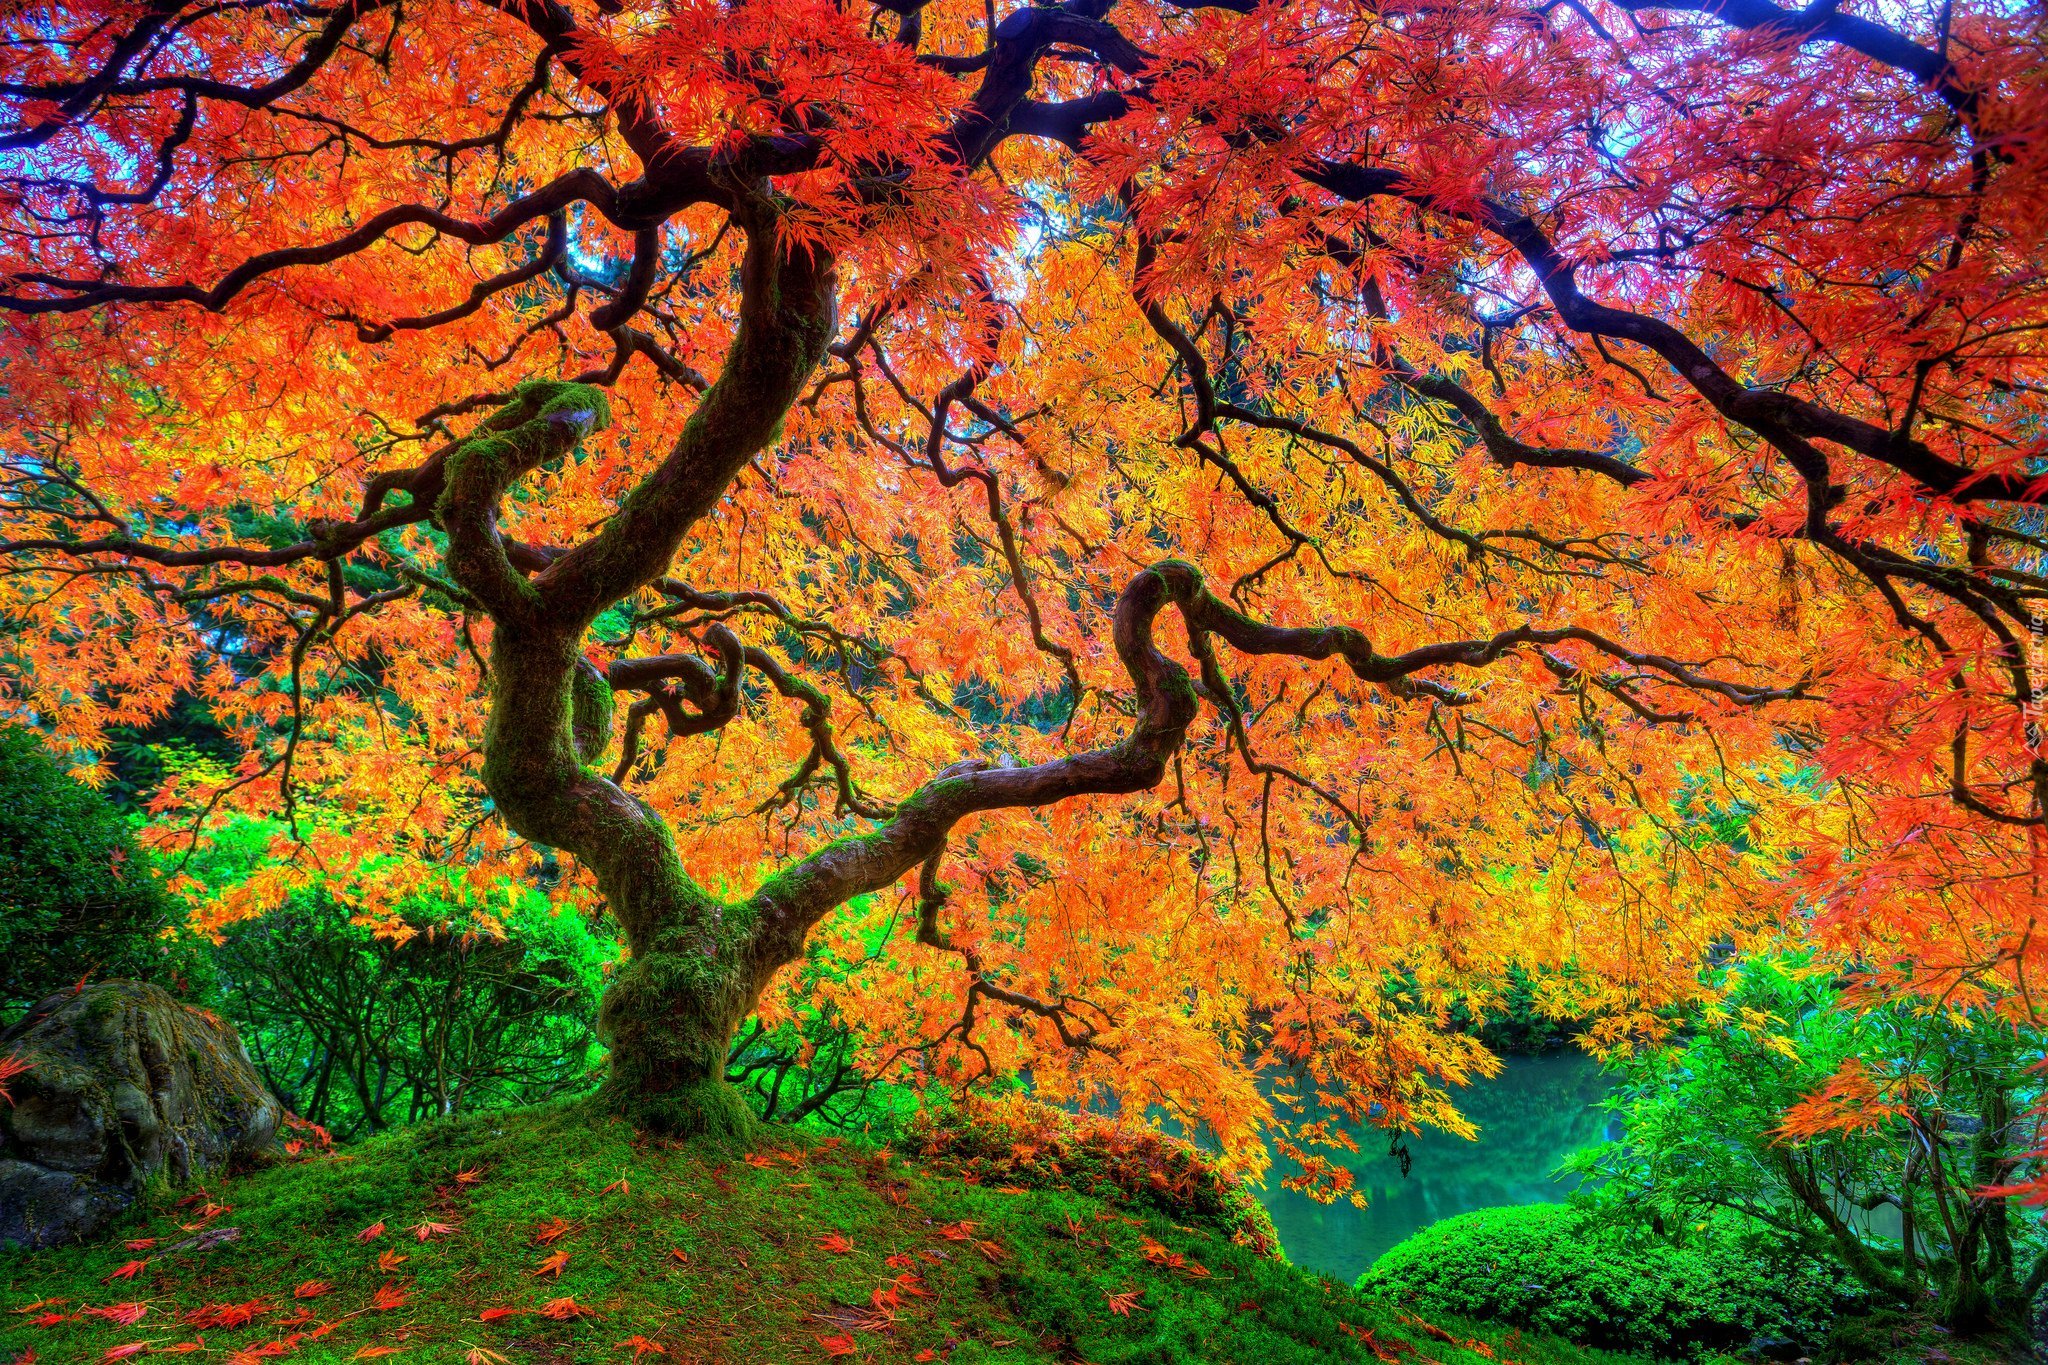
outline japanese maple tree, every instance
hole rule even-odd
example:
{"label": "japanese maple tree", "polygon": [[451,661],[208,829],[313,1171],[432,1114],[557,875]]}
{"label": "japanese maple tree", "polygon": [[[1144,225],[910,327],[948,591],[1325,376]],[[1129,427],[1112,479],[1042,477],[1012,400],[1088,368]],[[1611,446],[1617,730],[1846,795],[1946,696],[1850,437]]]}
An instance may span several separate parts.
{"label": "japanese maple tree", "polygon": [[[1866,968],[1873,983],[2030,1015],[2048,763],[2038,720],[2048,529],[2045,35],[2039,8],[1986,0],[1776,7],[1767,0],[1445,0],[1413,4],[1071,0],[1063,4],[665,0],[86,0],[8,9],[0,24],[0,359],[8,420],[0,544],[7,704],[92,768],[109,734],[198,696],[244,754],[225,772],[196,767],[158,794],[172,853],[240,811],[285,817],[274,867],[201,907],[201,927],[255,913],[315,874],[372,922],[430,890],[489,924],[502,887],[538,876],[615,919],[630,949],[605,998],[610,1101],[654,1126],[744,1127],[723,1073],[741,1021],[788,1008],[794,960],[889,1074],[952,1082],[1028,1066],[1042,1094],[1160,1105],[1242,1149],[1271,1111],[1250,1077],[1285,1062],[1327,1106],[1392,1127],[1454,1120],[1439,1085],[1491,1063],[1440,1018],[1456,995],[1484,1006],[1511,964],[1536,972],[1540,1003],[1613,1043],[1658,1026],[1717,948],[1795,934]],[[1334,1129],[1302,1124],[1284,1146],[1328,1185]]]}

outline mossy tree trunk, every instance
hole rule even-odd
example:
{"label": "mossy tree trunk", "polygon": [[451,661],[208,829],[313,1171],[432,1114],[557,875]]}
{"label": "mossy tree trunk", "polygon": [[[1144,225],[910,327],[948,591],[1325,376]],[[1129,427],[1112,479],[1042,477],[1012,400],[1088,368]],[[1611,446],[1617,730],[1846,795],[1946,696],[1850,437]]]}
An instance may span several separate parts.
{"label": "mossy tree trunk", "polygon": [[491,709],[485,740],[484,783],[510,827],[532,841],[571,853],[593,871],[632,956],[602,1004],[600,1022],[613,1054],[607,1096],[664,1128],[744,1129],[745,1109],[723,1087],[726,1046],[778,964],[761,951],[745,908],[726,906],[696,887],[679,862],[669,831],[655,811],[591,768],[610,740],[612,685],[583,659],[584,636],[599,613],[661,575],[691,529],[717,502],[740,467],[774,440],[784,414],[824,354],[835,320],[830,256],[787,251],[777,242],[775,206],[757,191],[736,200],[732,219],[747,235],[741,317],[723,372],[704,393],[673,449],[623,500],[618,514],[592,539],[562,553],[506,542],[496,526],[500,501],[514,482],[564,455],[609,419],[602,391],[576,383],[532,382],[449,454],[438,516],[448,534],[449,575],[492,618]]}
{"label": "mossy tree trunk", "polygon": [[[1244,652],[1344,659],[1362,680],[1384,683],[1500,646],[1482,641],[1381,657],[1356,630],[1275,628],[1242,615],[1207,591],[1195,567],[1171,560],[1136,574],[1114,609],[1113,644],[1136,693],[1135,719],[1120,742],[1031,767],[994,767],[975,759],[942,771],[892,808],[863,807],[873,828],[823,847],[737,901],[714,898],[689,877],[662,817],[595,766],[609,747],[615,690],[676,689],[699,710],[691,715],[670,692],[660,707],[676,735],[704,732],[735,718],[741,669],[751,667],[822,711],[823,698],[769,655],[715,625],[704,636],[718,652],[717,668],[690,655],[617,660],[601,671],[583,657],[586,631],[605,608],[660,580],[693,526],[715,506],[741,467],[778,437],[782,419],[825,354],[835,325],[832,260],[820,250],[787,250],[777,240],[775,207],[760,188],[735,195],[731,221],[746,235],[740,317],[723,370],[704,393],[671,452],[632,489],[593,538],[564,551],[507,542],[497,529],[499,502],[518,480],[565,455],[608,418],[602,391],[581,383],[531,382],[448,453],[436,514],[448,537],[448,574],[494,625],[483,779],[505,821],[525,839],[569,853],[591,869],[632,955],[601,1004],[601,1032],[612,1050],[605,1099],[646,1126],[677,1132],[745,1133],[751,1112],[723,1080],[729,1043],[777,970],[800,956],[808,931],[835,907],[926,867],[918,938],[942,950],[953,946],[938,924],[937,862],[952,826],[974,812],[1047,804],[1083,794],[1129,794],[1157,786],[1197,709],[1195,680],[1153,646],[1154,619],[1169,607],[1180,613],[1211,698],[1231,696],[1213,655],[1212,634]],[[967,952],[969,1017],[981,997],[1046,1017],[1070,1040],[1093,1035],[1063,1009],[985,980]]]}

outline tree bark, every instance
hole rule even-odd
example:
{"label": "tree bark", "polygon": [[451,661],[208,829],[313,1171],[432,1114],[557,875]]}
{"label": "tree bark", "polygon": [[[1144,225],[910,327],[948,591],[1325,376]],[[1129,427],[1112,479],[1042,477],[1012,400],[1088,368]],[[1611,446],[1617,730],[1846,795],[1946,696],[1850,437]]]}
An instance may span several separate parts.
{"label": "tree bark", "polygon": [[703,395],[669,456],[634,488],[604,530],[527,578],[515,566],[497,527],[498,503],[516,481],[562,456],[609,419],[604,395],[590,385],[532,382],[448,455],[446,485],[436,512],[448,536],[447,568],[493,619],[491,706],[484,744],[484,783],[509,827],[535,843],[569,852],[592,870],[631,954],[600,1006],[600,1031],[612,1054],[603,1099],[649,1126],[675,1132],[745,1132],[750,1111],[723,1081],[727,1046],[779,964],[750,951],[754,925],[748,906],[722,904],[688,878],[661,817],[591,767],[609,741],[611,688],[581,656],[585,631],[599,612],[663,573],[691,527],[715,505],[739,467],[777,438],[783,417],[824,353],[835,321],[831,261],[821,253],[788,252],[777,240],[772,206],[758,193],[733,212],[748,239],[740,322],[721,377]]}

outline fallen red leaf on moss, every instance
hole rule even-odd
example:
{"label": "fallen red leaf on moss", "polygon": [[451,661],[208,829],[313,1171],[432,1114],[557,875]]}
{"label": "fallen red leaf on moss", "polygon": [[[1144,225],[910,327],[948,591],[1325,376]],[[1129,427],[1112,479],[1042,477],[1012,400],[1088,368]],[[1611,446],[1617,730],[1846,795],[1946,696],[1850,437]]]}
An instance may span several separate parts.
{"label": "fallen red leaf on moss", "polygon": [[122,1325],[132,1325],[143,1317],[148,1311],[147,1303],[136,1301],[113,1304],[98,1308],[84,1307],[81,1312]]}

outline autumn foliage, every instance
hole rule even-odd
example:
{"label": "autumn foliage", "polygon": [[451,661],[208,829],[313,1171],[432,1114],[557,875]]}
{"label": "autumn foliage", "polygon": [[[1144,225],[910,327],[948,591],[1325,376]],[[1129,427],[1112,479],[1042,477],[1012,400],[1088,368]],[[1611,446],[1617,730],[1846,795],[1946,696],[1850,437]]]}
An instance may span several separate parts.
{"label": "autumn foliage", "polygon": [[[2031,1017],[2048,768],[2043,736],[2048,105],[2040,10],[1984,0],[1781,9],[1765,0],[1455,0],[1426,4],[1070,0],[1055,6],[506,0],[298,6],[83,0],[0,17],[0,350],[7,420],[0,540],[5,703],[92,772],[110,733],[201,697],[243,756],[185,772],[155,798],[170,856],[240,811],[287,817],[273,867],[200,907],[202,928],[258,914],[315,874],[371,923],[430,893],[491,927],[510,887],[544,881],[567,906],[611,909],[633,951],[606,1005],[618,1091],[675,1094],[715,1078],[738,1020],[791,1008],[789,961],[822,955],[810,988],[860,1030],[874,1071],[943,1086],[1028,1066],[1042,1097],[1159,1105],[1243,1152],[1273,1109],[1251,1078],[1380,1124],[1455,1123],[1440,1087],[1491,1064],[1440,1017],[1459,996],[1486,1008],[1515,964],[1603,1046],[1656,1032],[1714,954],[1789,937],[1865,970],[1871,987]],[[1318,1180],[1337,1131],[1302,1125],[1282,1145]]]}

